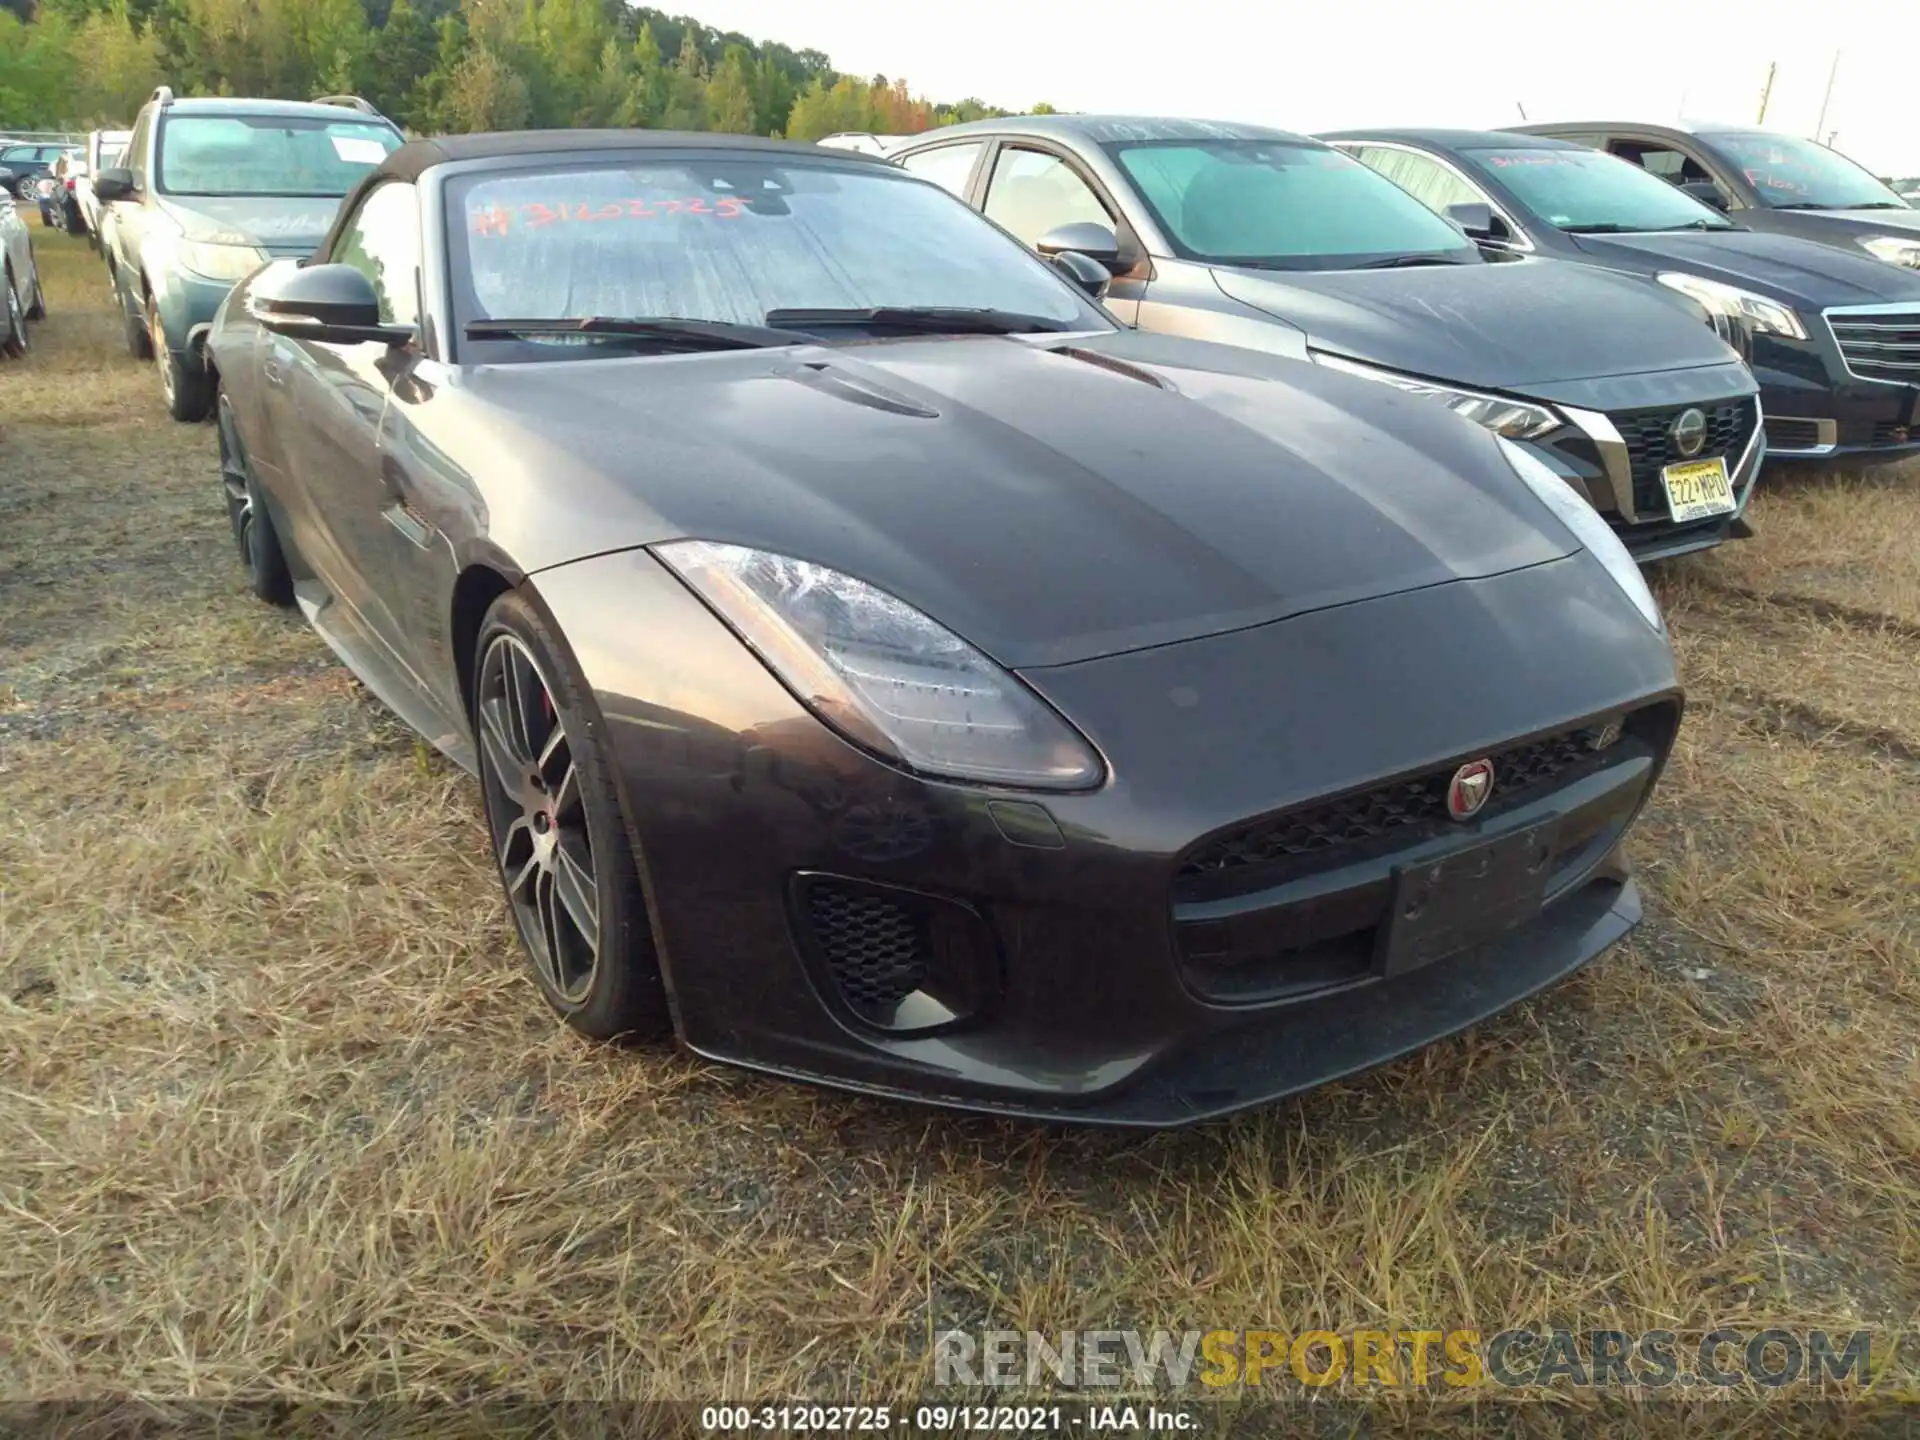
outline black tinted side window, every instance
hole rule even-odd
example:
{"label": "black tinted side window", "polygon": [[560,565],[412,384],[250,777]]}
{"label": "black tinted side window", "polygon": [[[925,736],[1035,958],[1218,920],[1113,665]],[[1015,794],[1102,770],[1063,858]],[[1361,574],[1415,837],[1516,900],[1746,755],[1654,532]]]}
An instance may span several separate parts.
{"label": "black tinted side window", "polygon": [[382,323],[417,326],[420,237],[415,188],[410,184],[396,181],[383,184],[369,193],[330,256],[334,262],[349,265],[366,275],[379,298]]}

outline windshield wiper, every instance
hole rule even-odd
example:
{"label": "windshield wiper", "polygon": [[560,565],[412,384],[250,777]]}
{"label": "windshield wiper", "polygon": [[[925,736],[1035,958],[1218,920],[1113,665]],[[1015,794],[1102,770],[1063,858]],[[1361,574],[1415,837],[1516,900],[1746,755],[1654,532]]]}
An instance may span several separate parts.
{"label": "windshield wiper", "polygon": [[921,307],[815,308],[776,308],[765,313],[765,323],[771,327],[808,329],[835,326],[868,326],[934,333],[967,333],[1000,335],[1039,331],[1056,332],[1075,327],[1050,317],[986,308],[925,306]]}
{"label": "windshield wiper", "polygon": [[1896,202],[1879,201],[1864,204],[1848,206],[1839,208],[1862,210],[1884,210],[1888,209],[1899,210],[1913,208]]}
{"label": "windshield wiper", "polygon": [[1618,222],[1591,222],[1582,224],[1569,224],[1558,227],[1563,233],[1579,234],[1649,233],[1648,227],[1626,225]]}
{"label": "windshield wiper", "polygon": [[468,339],[480,340],[546,336],[582,335],[658,341],[683,349],[738,349],[789,346],[801,343],[804,338],[790,331],[727,322],[668,317],[626,317],[594,316],[579,318],[492,318],[469,321],[464,332]]}
{"label": "windshield wiper", "polygon": [[1778,210],[1820,211],[1846,209],[1852,207],[1808,201],[1769,203],[1767,208]]}
{"label": "windshield wiper", "polygon": [[1343,268],[1358,270],[1426,266],[1449,266],[1474,263],[1470,261],[1449,259],[1442,255],[1417,253],[1395,255],[1351,265]]}

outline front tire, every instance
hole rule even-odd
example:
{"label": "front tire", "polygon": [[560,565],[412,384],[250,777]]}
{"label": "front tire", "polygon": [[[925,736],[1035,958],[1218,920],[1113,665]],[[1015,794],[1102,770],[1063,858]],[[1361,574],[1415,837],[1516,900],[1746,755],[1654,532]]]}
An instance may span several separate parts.
{"label": "front tire", "polygon": [[291,606],[294,597],[292,581],[282,546],[231,429],[231,412],[222,399],[218,424],[221,479],[230,526],[247,575],[249,588],[256,598],[278,606]]}
{"label": "front tire", "polygon": [[37,322],[45,320],[49,314],[40,273],[36,261],[34,265],[34,280],[32,296],[26,312],[26,319]]}
{"label": "front tire", "polygon": [[525,596],[511,591],[496,601],[483,621],[475,653],[476,682],[472,717],[490,840],[517,931],[544,999],[573,1029],[594,1040],[664,1035],[672,1024],[620,801],[603,754],[601,720],[571,653],[539,609]]}
{"label": "front tire", "polygon": [[205,420],[211,408],[213,393],[212,378],[203,370],[194,370],[185,365],[169,346],[157,306],[150,295],[146,302],[146,325],[149,347],[161,377],[163,394],[170,416],[177,421],[193,423]]}

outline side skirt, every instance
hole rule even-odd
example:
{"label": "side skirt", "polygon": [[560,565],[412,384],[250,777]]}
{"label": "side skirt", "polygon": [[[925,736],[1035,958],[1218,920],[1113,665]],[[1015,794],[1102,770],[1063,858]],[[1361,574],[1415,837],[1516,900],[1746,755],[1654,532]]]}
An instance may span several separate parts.
{"label": "side skirt", "polygon": [[316,580],[295,581],[295,600],[308,622],[335,653],[383,704],[460,768],[477,776],[477,757],[470,736],[448,728],[442,715],[387,652],[387,646],[370,630],[357,612]]}

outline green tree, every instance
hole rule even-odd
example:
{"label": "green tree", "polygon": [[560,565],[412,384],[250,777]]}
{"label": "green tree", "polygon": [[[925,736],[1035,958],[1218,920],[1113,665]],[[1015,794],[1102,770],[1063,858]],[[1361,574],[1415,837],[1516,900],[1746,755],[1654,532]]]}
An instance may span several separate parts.
{"label": "green tree", "polygon": [[730,45],[707,90],[707,107],[712,130],[737,134],[754,134],[756,127],[756,115],[753,91],[746,54],[742,47]]}
{"label": "green tree", "polygon": [[419,83],[435,66],[437,37],[433,23],[409,0],[394,0],[373,45],[368,66],[366,96],[387,115],[414,129],[424,128],[431,118],[420,109]]}
{"label": "green tree", "polygon": [[709,79],[706,62],[690,26],[684,36],[680,52],[670,69],[667,103],[659,123],[662,129],[697,131],[708,129],[707,87]]}
{"label": "green tree", "polygon": [[453,73],[443,107],[443,122],[455,131],[472,132],[519,129],[527,126],[532,110],[527,82],[504,60],[483,44],[470,47]]}

